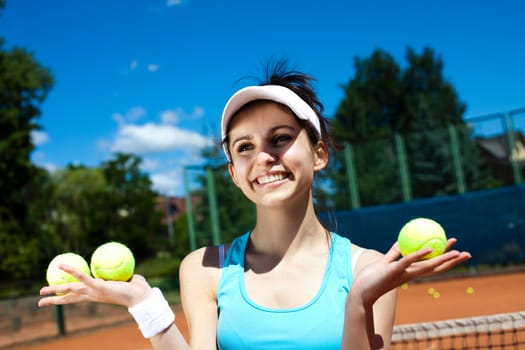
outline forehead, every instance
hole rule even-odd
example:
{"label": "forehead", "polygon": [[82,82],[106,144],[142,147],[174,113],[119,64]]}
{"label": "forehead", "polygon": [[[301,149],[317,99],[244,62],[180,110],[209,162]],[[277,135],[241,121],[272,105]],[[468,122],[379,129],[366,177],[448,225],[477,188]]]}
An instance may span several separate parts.
{"label": "forehead", "polygon": [[230,123],[228,128],[230,132],[239,127],[245,128],[250,126],[257,127],[267,124],[267,125],[282,124],[298,125],[299,123],[298,119],[288,107],[276,102],[264,100],[260,100],[251,102],[242,107],[238,112],[236,112]]}

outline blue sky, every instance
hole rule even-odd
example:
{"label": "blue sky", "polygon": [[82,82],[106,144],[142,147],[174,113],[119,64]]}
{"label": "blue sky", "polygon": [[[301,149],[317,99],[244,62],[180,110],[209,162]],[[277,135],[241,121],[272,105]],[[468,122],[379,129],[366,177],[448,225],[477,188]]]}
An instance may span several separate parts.
{"label": "blue sky", "polygon": [[143,169],[149,173],[156,189],[163,193],[183,195],[182,165],[199,164],[199,149],[219,137],[219,119],[224,103],[233,92],[250,81],[238,81],[242,76],[261,76],[263,63],[270,57],[287,57],[295,67],[316,77],[316,89],[325,106],[327,116],[332,116],[344,94],[340,86],[353,77],[353,57],[367,58],[376,48],[386,50],[403,66],[407,46],[420,52],[424,46],[431,46],[444,61],[444,76],[456,87],[460,98],[467,106],[466,118],[512,110],[525,107],[525,2],[516,0],[369,1],[241,0],[93,0],[88,2],[75,0],[8,0],[0,18],[0,36],[5,38],[5,48],[22,47],[33,53],[38,62],[51,70],[56,83],[42,107],[41,130],[33,136],[38,147],[32,155],[34,163],[52,170],[59,169],[71,163],[97,167],[115,151],[134,152],[144,157]]}

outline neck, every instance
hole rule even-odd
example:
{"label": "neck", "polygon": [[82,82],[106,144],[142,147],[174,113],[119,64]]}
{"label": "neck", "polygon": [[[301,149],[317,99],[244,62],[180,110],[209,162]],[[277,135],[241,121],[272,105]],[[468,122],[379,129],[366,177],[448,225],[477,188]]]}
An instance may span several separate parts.
{"label": "neck", "polygon": [[304,249],[312,249],[320,247],[325,248],[327,241],[326,230],[319,221],[315,213],[312,197],[310,193],[307,200],[302,201],[297,205],[290,205],[268,208],[270,207],[257,207],[257,222],[251,236],[251,244],[253,249],[259,253],[283,256],[287,254],[291,254]]}

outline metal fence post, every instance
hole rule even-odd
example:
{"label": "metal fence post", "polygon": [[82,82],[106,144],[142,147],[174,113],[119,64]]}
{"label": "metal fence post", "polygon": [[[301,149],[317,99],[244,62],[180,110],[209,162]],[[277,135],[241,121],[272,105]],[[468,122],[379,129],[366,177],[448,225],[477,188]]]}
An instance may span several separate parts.
{"label": "metal fence post", "polygon": [[512,119],[511,113],[506,113],[504,116],[504,121],[506,132],[507,139],[509,147],[509,161],[511,162],[514,180],[516,184],[522,183],[522,179],[521,172],[519,165],[519,161],[517,157],[517,152],[515,157],[513,156],[513,152],[516,147],[516,141]]}
{"label": "metal fence post", "polygon": [[65,321],[63,305],[56,305],[55,307],[55,311],[57,326],[58,335],[63,336],[66,334]]}
{"label": "metal fence post", "polygon": [[213,244],[216,245],[220,244],[221,239],[220,234],[220,228],[217,198],[215,187],[215,183],[211,166],[206,168],[208,191],[208,197],[210,209],[210,217],[212,226]]}
{"label": "metal fence post", "polygon": [[395,133],[396,152],[398,160],[400,176],[402,190],[403,200],[407,201],[411,200],[412,195],[411,190],[410,178],[407,161],[406,152],[404,141],[402,137],[399,133]]}
{"label": "metal fence post", "polygon": [[345,164],[347,179],[347,181],[349,188],[351,207],[355,209],[360,208],[360,203],[359,192],[357,182],[357,178],[354,164],[354,160],[353,149],[350,143],[346,143],[344,148],[345,156]]}
{"label": "metal fence post", "polygon": [[449,134],[454,167],[455,169],[456,178],[458,193],[465,193],[466,189],[463,169],[462,164],[461,155],[458,143],[456,127],[450,124],[449,124],[448,128],[449,130]]}
{"label": "metal fence post", "polygon": [[191,194],[189,186],[189,180],[188,169],[185,165],[183,168],[183,173],[184,183],[186,198],[186,211],[189,235],[190,250],[193,251],[197,248],[195,231],[195,227],[193,214],[193,210],[191,198]]}

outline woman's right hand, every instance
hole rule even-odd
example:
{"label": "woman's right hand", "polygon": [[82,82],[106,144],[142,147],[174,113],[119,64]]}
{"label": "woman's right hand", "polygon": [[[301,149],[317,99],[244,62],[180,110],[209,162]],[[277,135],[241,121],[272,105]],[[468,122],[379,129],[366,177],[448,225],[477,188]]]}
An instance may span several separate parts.
{"label": "woman's right hand", "polygon": [[121,305],[128,307],[134,306],[143,300],[150,294],[152,289],[142,275],[134,275],[129,282],[115,281],[107,281],[100,279],[96,279],[68,265],[59,265],[62,270],[74,276],[79,281],[70,283],[43,287],[40,291],[40,295],[46,296],[39,301],[38,305],[41,307],[50,305],[69,304],[83,302],[94,302],[107,303]]}

